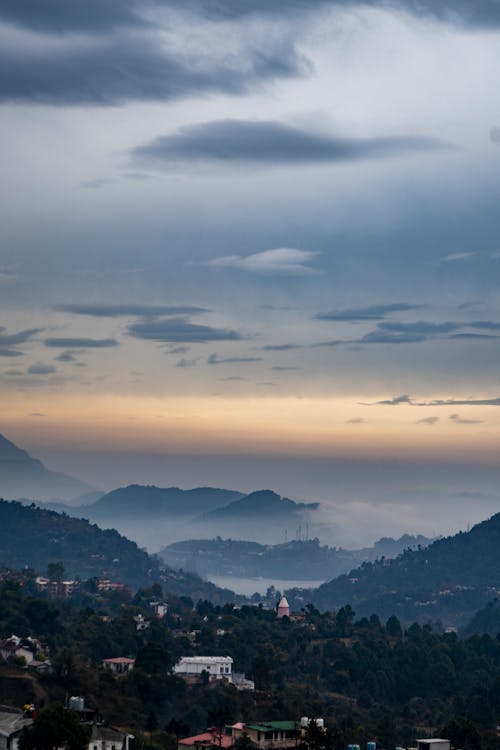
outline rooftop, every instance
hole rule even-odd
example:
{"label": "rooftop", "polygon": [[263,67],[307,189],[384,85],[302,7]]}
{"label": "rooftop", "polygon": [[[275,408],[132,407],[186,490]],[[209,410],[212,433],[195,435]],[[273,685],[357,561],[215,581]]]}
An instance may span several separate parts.
{"label": "rooftop", "polygon": [[250,729],[257,731],[264,732],[275,730],[290,731],[294,730],[298,728],[298,723],[294,721],[273,721],[269,722],[264,722],[256,724],[246,724],[245,726]]}
{"label": "rooftop", "polygon": [[181,657],[180,662],[189,663],[193,663],[193,664],[201,662],[209,664],[218,664],[223,663],[230,664],[234,663],[232,657],[226,656],[194,656],[190,657]]}
{"label": "rooftop", "polygon": [[226,735],[220,735],[214,732],[206,732],[201,734],[179,740],[179,745],[194,746],[200,744],[215,744],[219,747],[226,748],[232,747],[234,743],[233,737]]}
{"label": "rooftop", "polygon": [[103,662],[107,663],[122,664],[132,664],[136,661],[135,660],[130,658],[124,657],[117,657],[113,658],[108,658],[103,660]]}

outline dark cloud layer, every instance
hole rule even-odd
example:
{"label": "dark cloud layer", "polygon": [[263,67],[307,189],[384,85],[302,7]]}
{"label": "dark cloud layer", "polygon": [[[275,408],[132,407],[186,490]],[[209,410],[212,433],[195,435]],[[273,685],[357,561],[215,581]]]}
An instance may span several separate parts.
{"label": "dark cloud layer", "polygon": [[78,348],[82,349],[87,348],[106,348],[118,346],[118,341],[112,338],[102,339],[96,339],[84,337],[77,337],[73,338],[69,337],[51,337],[44,340],[45,346],[53,348],[61,348],[65,349]]}
{"label": "dark cloud layer", "polygon": [[220,358],[214,353],[207,358],[207,364],[212,365],[224,364],[231,363],[250,363],[259,361],[263,361],[261,357],[238,357]]}
{"label": "dark cloud layer", "polygon": [[328,163],[394,156],[410,152],[419,152],[446,148],[445,144],[437,139],[418,135],[392,136],[381,138],[349,138],[322,135],[276,121],[219,120],[184,127],[172,135],[162,136],[142,146],[133,149],[132,154],[134,158],[151,166],[179,162],[213,161],[222,162],[237,161],[251,163],[274,164]]}
{"label": "dark cloud layer", "polygon": [[56,372],[56,368],[54,366],[42,363],[37,363],[30,366],[27,370],[27,374],[42,375],[53,374]]}
{"label": "dark cloud layer", "polygon": [[389,399],[368,403],[362,405],[394,405],[407,404],[413,406],[423,407],[452,406],[500,406],[500,397],[481,399],[476,399],[472,398],[466,399],[439,399],[428,401],[415,401],[408,394],[404,394]]}
{"label": "dark cloud layer", "polygon": [[45,330],[40,328],[26,329],[13,334],[8,334],[3,332],[7,329],[0,327],[0,347],[7,347],[14,346],[25,343],[34,338],[33,337]]}
{"label": "dark cloud layer", "polygon": [[124,31],[109,34],[99,43],[93,40],[73,46],[64,46],[47,51],[44,47],[26,47],[22,55],[7,48],[0,48],[0,101],[27,101],[64,105],[116,105],[131,100],[169,100],[216,91],[232,94],[243,93],[259,82],[269,78],[297,76],[304,72],[305,64],[291,43],[283,43],[267,53],[260,51],[244,51],[221,64],[203,52],[193,59],[168,51],[161,39],[154,33]]}
{"label": "dark cloud layer", "polygon": [[74,314],[99,317],[118,317],[135,316],[139,317],[177,315],[193,315],[208,312],[210,311],[204,308],[192,306],[178,306],[135,304],[61,304],[54,306],[53,310],[60,312],[68,312]]}
{"label": "dark cloud layer", "polygon": [[194,324],[185,318],[180,317],[140,322],[129,325],[127,329],[130,336],[139,339],[170,343],[202,343],[210,341],[238,340],[242,338],[241,334],[233,330],[202,325]]}
{"label": "dark cloud layer", "polygon": [[350,308],[339,310],[334,310],[327,312],[316,314],[315,319],[327,321],[354,322],[371,321],[385,319],[390,313],[399,312],[410,311],[422,308],[424,306],[404,303],[389,303],[356,308]]}
{"label": "dark cloud layer", "polygon": [[50,0],[3,0],[0,9],[0,19],[31,29],[56,32],[79,31],[104,31],[122,26],[141,26],[145,24],[144,11],[156,8],[190,10],[212,19],[237,19],[253,14],[287,16],[292,12],[309,12],[323,6],[338,7],[352,6],[395,7],[418,14],[429,15],[453,22],[480,26],[497,25],[500,21],[500,7],[497,0],[420,0],[416,2],[409,0],[359,0],[152,0],[140,3],[136,0]]}

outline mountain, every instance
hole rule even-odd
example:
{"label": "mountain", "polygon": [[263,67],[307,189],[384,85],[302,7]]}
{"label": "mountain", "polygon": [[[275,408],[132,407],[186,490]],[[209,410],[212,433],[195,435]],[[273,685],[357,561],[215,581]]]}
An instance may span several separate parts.
{"label": "mountain", "polygon": [[41,461],[30,456],[26,451],[21,449],[2,435],[0,435],[0,497],[10,499],[25,496],[40,499],[69,498],[90,490],[89,486],[82,482],[64,474],[51,471],[44,466]]}
{"label": "mountain", "polygon": [[433,541],[422,536],[414,537],[405,535],[399,539],[384,538],[375,543],[373,547],[353,550],[324,546],[320,545],[319,540],[297,540],[275,545],[264,545],[250,541],[237,541],[232,539],[190,540],[176,542],[160,550],[159,555],[170,567],[193,570],[204,576],[216,575],[242,577],[258,577],[303,580],[324,580],[347,572],[364,561],[377,559],[380,555],[395,556],[409,547],[426,546]]}
{"label": "mountain", "polygon": [[205,518],[212,521],[229,520],[244,518],[254,519],[261,517],[267,520],[271,517],[283,519],[292,518],[299,519],[304,512],[317,510],[320,503],[298,503],[287,498],[282,497],[270,490],[260,490],[249,494],[234,501],[224,507],[217,508],[205,514]]}
{"label": "mountain", "polygon": [[20,570],[27,567],[44,574],[50,563],[62,562],[68,579],[79,576],[83,579],[96,577],[110,579],[127,585],[133,589],[150,585],[154,582],[161,582],[167,593],[191,597],[195,601],[201,598],[218,603],[245,601],[244,597],[238,597],[232,592],[201,580],[197,575],[175,571],[161,565],[159,560],[113,529],[104,530],[87,521],[37,507],[24,505],[19,502],[0,500],[0,564],[12,570]]}
{"label": "mountain", "polygon": [[336,609],[348,603],[353,607],[358,615],[368,615],[374,612],[382,616],[397,615],[403,622],[416,621],[422,622],[440,619],[444,625],[463,626],[478,609],[500,594],[500,513],[475,526],[468,532],[461,532],[453,536],[437,540],[426,549],[406,551],[393,560],[383,558],[373,563],[368,562],[314,590],[296,589],[287,592],[287,598],[297,606],[309,602],[321,609]]}
{"label": "mountain", "polygon": [[137,517],[141,520],[147,517],[154,517],[160,519],[170,516],[184,516],[191,517],[218,507],[222,504],[227,504],[242,497],[242,493],[235,491],[206,487],[183,490],[176,487],[160,488],[152,485],[148,486],[134,484],[129,486],[116,489],[100,497],[96,502],[69,509],[67,510],[73,515],[79,513],[93,520],[133,517]]}

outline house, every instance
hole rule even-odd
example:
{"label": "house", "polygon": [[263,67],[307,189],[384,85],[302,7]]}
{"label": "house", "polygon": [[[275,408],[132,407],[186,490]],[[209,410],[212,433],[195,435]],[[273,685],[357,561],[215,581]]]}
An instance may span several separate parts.
{"label": "house", "polygon": [[222,734],[217,728],[210,728],[206,732],[190,737],[184,738],[179,740],[177,746],[177,750],[198,750],[216,748],[221,748],[224,750],[233,746],[234,742],[234,738],[227,734]]}
{"label": "house", "polygon": [[32,718],[28,718],[21,712],[12,708],[0,706],[0,750],[18,750],[18,741],[24,727],[30,726],[33,722]]}
{"label": "house", "polygon": [[91,728],[91,734],[88,746],[88,750],[129,750],[130,741],[134,739],[133,735],[127,734],[111,727],[107,727],[93,724]]}
{"label": "house", "polygon": [[110,671],[115,674],[125,674],[132,670],[135,663],[135,659],[124,657],[115,657],[102,660],[104,668]]}
{"label": "house", "polygon": [[42,593],[46,593],[50,596],[56,598],[69,598],[79,587],[79,581],[73,580],[60,581],[54,580],[41,576],[37,576],[35,582],[37,590]]}
{"label": "house", "polygon": [[209,681],[220,680],[225,680],[232,683],[232,667],[233,661],[232,657],[226,656],[195,656],[193,657],[183,657],[175,664],[173,669],[174,673],[187,678],[201,678],[203,673],[208,673]]}
{"label": "house", "polygon": [[15,659],[20,658],[24,659],[24,662],[29,665],[34,659],[34,654],[32,650],[22,644],[21,638],[13,634],[12,634],[10,638],[6,639],[0,641],[0,655],[3,660],[7,662],[11,662]]}
{"label": "house", "polygon": [[272,748],[295,748],[300,740],[302,732],[300,723],[295,721],[273,721],[251,724],[243,724],[239,723],[231,727],[232,737],[236,740],[246,734],[249,738],[257,747],[263,749]]}
{"label": "house", "polygon": [[166,617],[168,609],[168,604],[164,602],[155,601],[151,601],[150,606],[153,610],[156,617],[160,619],[164,619]]}
{"label": "house", "polygon": [[423,739],[417,740],[417,750],[450,750],[451,746],[451,742],[447,739],[434,738],[430,739]]}

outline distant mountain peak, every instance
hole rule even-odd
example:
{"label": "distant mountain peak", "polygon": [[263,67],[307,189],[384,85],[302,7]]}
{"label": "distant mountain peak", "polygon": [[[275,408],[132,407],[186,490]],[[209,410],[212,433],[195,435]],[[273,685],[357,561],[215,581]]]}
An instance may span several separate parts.
{"label": "distant mountain peak", "polygon": [[64,474],[52,471],[46,468],[41,461],[33,457],[25,450],[20,448],[2,434],[0,434],[0,498],[13,499],[20,497],[29,497],[39,500],[43,499],[70,498],[80,494],[91,489],[85,483]]}

